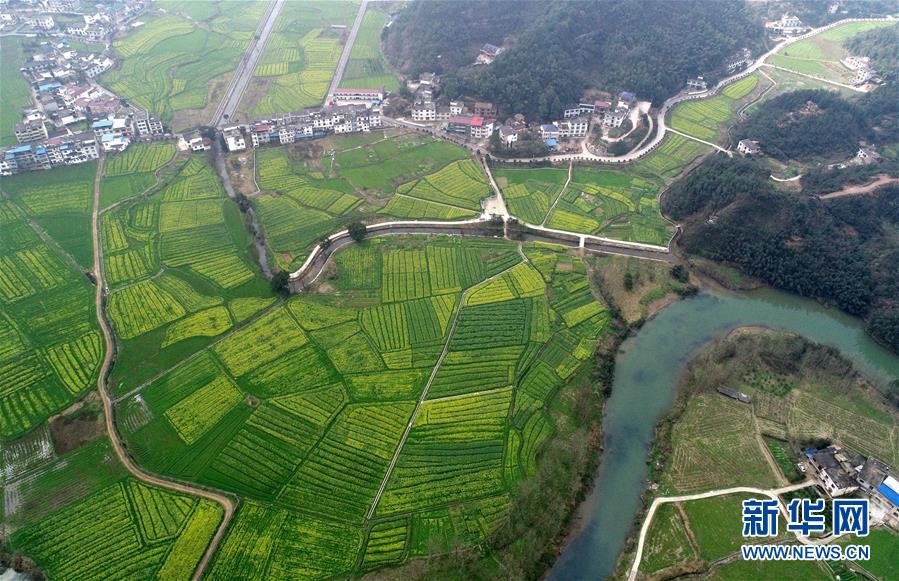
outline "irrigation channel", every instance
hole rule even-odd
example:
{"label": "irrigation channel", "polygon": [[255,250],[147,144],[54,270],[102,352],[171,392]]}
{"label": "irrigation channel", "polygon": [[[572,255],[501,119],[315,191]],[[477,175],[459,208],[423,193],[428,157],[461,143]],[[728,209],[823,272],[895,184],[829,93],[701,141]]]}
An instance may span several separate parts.
{"label": "irrigation channel", "polygon": [[616,359],[613,389],[605,410],[603,451],[593,490],[578,510],[578,528],[548,576],[550,580],[600,580],[611,574],[634,524],[634,518],[640,508],[648,469],[646,462],[657,423],[671,408],[675,400],[678,382],[687,362],[709,341],[740,326],[764,326],[794,332],[814,341],[834,346],[877,386],[883,388],[891,379],[899,377],[899,357],[878,344],[866,334],[862,321],[813,301],[770,289],[743,293],[705,292],[667,307],[645,324],[638,333],[623,343]]}

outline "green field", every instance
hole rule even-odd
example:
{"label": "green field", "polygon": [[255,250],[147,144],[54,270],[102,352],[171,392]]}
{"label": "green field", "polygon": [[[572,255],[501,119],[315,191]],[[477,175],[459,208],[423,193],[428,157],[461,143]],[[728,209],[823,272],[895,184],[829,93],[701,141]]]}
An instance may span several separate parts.
{"label": "green field", "polygon": [[479,212],[481,199],[489,195],[489,188],[480,168],[461,148],[426,136],[408,135],[385,137],[384,133],[333,138],[333,143],[338,150],[328,176],[321,170],[331,160],[293,161],[285,148],[260,149],[257,153],[258,182],[264,194],[252,198],[266,236],[266,244],[276,264],[286,269],[298,268],[316,243],[324,237],[340,230],[350,221],[392,218],[449,220],[476,217]]}
{"label": "green field", "polygon": [[149,486],[127,476],[105,440],[98,440],[72,453],[57,457],[49,438],[40,431],[30,437],[8,444],[4,460],[6,497],[8,501],[1,513],[12,534],[7,539],[8,549],[28,555],[49,575],[56,579],[115,578],[150,578],[186,579],[191,576],[222,518],[222,509],[215,503]]}
{"label": "green field", "polygon": [[400,87],[400,81],[391,71],[380,49],[380,39],[382,30],[388,19],[387,14],[373,9],[367,10],[353,46],[347,66],[340,83],[341,87],[354,88],[373,88],[382,87],[391,92],[397,92]]}
{"label": "green field", "polygon": [[[270,293],[249,253],[250,241],[236,205],[228,200],[212,168],[198,155],[179,166],[178,171],[150,196],[127,200],[102,214],[101,225],[105,278],[111,290],[107,302],[107,312],[120,342],[118,360],[111,377],[111,386],[120,389],[130,388],[201,347],[256,310],[271,304]],[[165,156],[149,150],[136,150],[135,156],[118,164],[151,166],[159,163]],[[115,158],[108,169],[114,170],[120,158]],[[153,165],[146,161],[156,155]]]}
{"label": "green field", "polygon": [[[676,130],[705,141],[715,143],[719,141],[725,128],[731,124],[738,110],[742,105],[746,97],[754,92],[759,82],[760,75],[755,73],[725,87],[719,95],[708,98],[682,102],[675,106],[672,110],[670,120],[670,126]],[[765,78],[764,83],[767,87],[770,83]]]}
{"label": "green field", "polygon": [[814,76],[826,80],[843,83],[851,83],[855,76],[854,72],[841,64],[840,60],[850,55],[843,47],[844,42],[859,33],[878,28],[895,25],[895,23],[886,22],[852,22],[841,25],[806,39],[791,44],[767,59],[767,63],[802,74]]}
{"label": "green field", "polygon": [[648,533],[640,566],[640,570],[646,573],[654,573],[669,567],[696,560],[697,554],[686,531],[686,524],[681,516],[677,505],[673,503],[662,504],[657,510]]}
{"label": "green field", "polygon": [[0,146],[17,145],[14,129],[15,124],[20,122],[22,118],[22,109],[31,103],[31,93],[29,85],[19,70],[25,63],[25,58],[22,47],[23,37],[5,36],[0,39],[0,73],[3,79],[3,90],[0,94]]}
{"label": "green field", "polygon": [[113,48],[122,60],[120,64],[100,77],[100,82],[129,102],[158,116],[166,123],[174,123],[176,129],[208,121],[212,114],[206,108],[216,105],[228,79],[238,64],[266,8],[266,2],[210,0],[167,0],[158,4],[166,13],[157,12],[144,19],[144,24],[125,37],[113,42]]}
{"label": "green field", "polygon": [[[500,241],[410,237],[395,239],[374,239],[335,254],[336,277],[328,281],[329,292],[297,296],[248,322],[122,401],[116,412],[130,451],[150,470],[237,493],[245,500],[212,566],[212,576],[342,576],[484,540],[504,521],[515,485],[535,473],[542,444],[558,430],[548,410],[556,393],[591,357],[598,337],[604,334],[610,315],[591,293],[582,262],[552,247],[526,244],[524,252],[535,267],[523,262],[514,244]],[[391,475],[387,468],[430,375],[434,378]],[[376,491],[386,479],[384,494],[373,508]]]}
{"label": "green field", "polygon": [[345,29],[333,28],[332,25],[349,27],[353,22],[357,9],[357,3],[346,0],[311,0],[306,2],[294,4],[280,14],[254,74],[254,78],[240,108],[251,115],[260,116],[295,111],[308,107],[322,104],[324,100],[343,47],[343,34]]}

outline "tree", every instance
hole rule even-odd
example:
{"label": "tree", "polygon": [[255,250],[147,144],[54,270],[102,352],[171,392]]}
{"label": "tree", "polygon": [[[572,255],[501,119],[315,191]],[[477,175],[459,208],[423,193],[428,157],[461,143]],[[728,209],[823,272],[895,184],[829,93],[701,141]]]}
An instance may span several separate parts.
{"label": "tree", "polygon": [[283,270],[279,270],[273,274],[270,282],[272,290],[277,293],[284,295],[289,294],[289,273]]}
{"label": "tree", "polygon": [[323,250],[329,248],[331,244],[331,240],[329,236],[324,236],[320,241],[319,243],[319,247]]}
{"label": "tree", "polygon": [[367,232],[367,227],[362,222],[356,221],[349,224],[348,228],[348,232],[350,236],[354,241],[359,242],[365,239]]}
{"label": "tree", "polygon": [[623,276],[623,286],[628,292],[632,290],[635,284],[635,277],[631,271],[626,271]]}
{"label": "tree", "polygon": [[681,264],[677,264],[672,267],[671,272],[672,277],[681,282],[685,283],[689,281],[689,273],[687,269]]}

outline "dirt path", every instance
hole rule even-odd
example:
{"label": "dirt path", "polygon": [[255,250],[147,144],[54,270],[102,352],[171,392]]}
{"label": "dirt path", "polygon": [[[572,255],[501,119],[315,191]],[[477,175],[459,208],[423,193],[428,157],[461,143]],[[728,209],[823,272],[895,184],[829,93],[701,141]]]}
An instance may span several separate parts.
{"label": "dirt path", "polygon": [[570,184],[572,178],[573,168],[573,160],[569,162],[568,175],[567,179],[565,183],[553,203],[548,210],[540,226],[545,226],[550,216]]}
{"label": "dirt path", "polygon": [[843,197],[866,194],[871,192],[883,186],[895,183],[899,183],[899,178],[891,177],[885,174],[880,174],[874,181],[859,185],[853,185],[845,187],[839,191],[819,196],[819,199],[825,200]]}
{"label": "dirt path", "polygon": [[126,451],[114,423],[113,404],[104,384],[112,363],[114,348],[114,337],[105,316],[105,282],[103,276],[99,223],[100,209],[100,185],[105,165],[105,154],[98,163],[94,186],[94,197],[92,217],[93,270],[96,280],[95,306],[97,318],[103,335],[105,351],[97,381],[97,387],[102,400],[107,433],[115,452],[123,466],[136,478],[146,483],[178,492],[211,500],[221,505],[225,513],[221,523],[194,573],[193,579],[199,579],[202,575],[224,535],[234,513],[235,505],[231,498],[221,494],[181,483],[167,480],[146,473],[137,466]]}
{"label": "dirt path", "polygon": [[[645,518],[641,528],[634,562],[628,573],[628,581],[635,581],[638,572],[646,539],[652,519],[659,506],[666,503],[676,503],[693,500],[697,500],[739,493],[746,493],[766,496],[771,499],[778,500],[779,495],[811,486],[814,482],[807,480],[800,483],[775,489],[761,489],[753,487],[738,487],[726,489],[719,489],[697,494],[671,497],[657,497],[653,502]],[[805,544],[815,544],[817,540],[811,540],[797,534],[796,537],[799,542]],[[779,505],[780,510],[786,518],[786,510],[780,502]]]}

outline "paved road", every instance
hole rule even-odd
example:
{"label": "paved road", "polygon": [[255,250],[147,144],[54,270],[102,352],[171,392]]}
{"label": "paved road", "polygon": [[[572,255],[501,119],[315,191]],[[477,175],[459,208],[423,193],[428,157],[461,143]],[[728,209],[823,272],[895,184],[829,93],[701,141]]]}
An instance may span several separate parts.
{"label": "paved road", "polygon": [[327,105],[331,100],[335,91],[338,89],[359,30],[364,19],[364,15],[367,7],[368,0],[362,0],[355,19],[345,44],[343,50],[326,96],[324,105]]}
{"label": "paved road", "polygon": [[200,488],[178,482],[169,481],[145,472],[138,467],[127,452],[117,430],[113,410],[113,403],[107,390],[106,380],[115,350],[112,332],[105,315],[105,283],[102,265],[102,246],[100,242],[99,218],[100,214],[100,184],[105,165],[105,154],[99,160],[95,179],[92,218],[93,270],[96,282],[95,304],[96,314],[104,339],[105,351],[97,381],[97,388],[102,400],[107,433],[117,457],[129,473],[143,482],[185,494],[209,499],[221,505],[224,511],[224,517],[194,573],[193,580],[201,578],[211,558],[223,537],[235,510],[234,502],[227,496]]}
{"label": "paved road", "polygon": [[[263,52],[268,38],[284,5],[285,0],[273,0],[264,16],[239,65],[232,78],[225,95],[222,99],[211,121],[212,126],[226,125],[237,110],[246,88],[252,78],[258,62]],[[226,114],[230,119],[224,119]]]}
{"label": "paved road", "polygon": [[[779,495],[811,486],[815,483],[808,480],[797,484],[775,489],[762,489],[751,487],[738,487],[727,489],[720,489],[698,494],[670,497],[659,497],[654,500],[648,512],[641,529],[634,562],[629,572],[628,581],[635,581],[642,557],[645,542],[651,521],[657,509],[661,504],[696,500],[738,493],[746,493],[766,496],[777,501]],[[799,542],[805,544],[814,544],[814,542],[797,534],[796,537]],[[787,517],[786,511],[782,504],[778,503],[780,511]]]}

